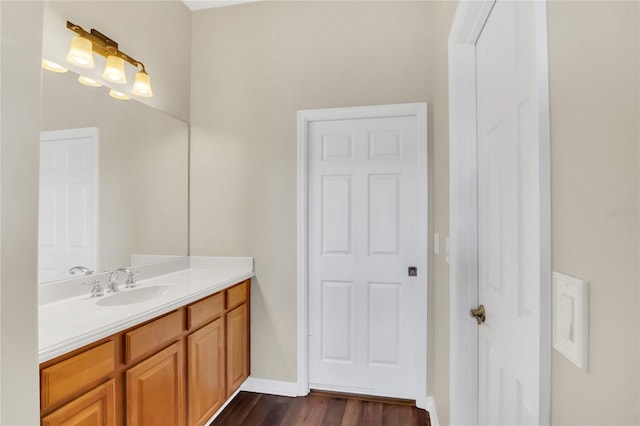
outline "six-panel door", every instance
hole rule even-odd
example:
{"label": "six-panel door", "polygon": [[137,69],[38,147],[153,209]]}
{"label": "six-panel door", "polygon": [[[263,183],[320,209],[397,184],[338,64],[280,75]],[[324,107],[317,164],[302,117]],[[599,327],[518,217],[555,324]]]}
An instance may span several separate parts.
{"label": "six-panel door", "polygon": [[426,326],[419,320],[420,298],[423,293],[417,276],[408,276],[408,267],[420,265],[420,239],[417,232],[420,227],[418,166],[419,162],[418,123],[415,116],[392,117],[311,122],[309,126],[309,380],[310,388],[412,399],[416,397],[420,382],[425,380],[415,372],[420,370],[420,336],[426,335]]}
{"label": "six-panel door", "polygon": [[97,219],[98,197],[98,152],[97,129],[91,128],[42,132],[40,148],[39,246],[38,275],[39,283],[69,278],[68,269],[77,265],[83,265],[94,271],[97,267],[98,233]]}
{"label": "six-panel door", "polygon": [[543,424],[549,420],[541,416],[545,403],[541,398],[546,368],[544,356],[544,313],[540,308],[546,279],[543,252],[545,218],[542,186],[544,182],[540,154],[544,152],[540,124],[541,110],[538,97],[541,92],[535,71],[540,68],[536,24],[539,18],[535,2],[496,1],[476,45],[477,87],[478,178],[478,302],[486,307],[486,321],[478,330],[478,399],[480,424],[502,425],[523,424]]}

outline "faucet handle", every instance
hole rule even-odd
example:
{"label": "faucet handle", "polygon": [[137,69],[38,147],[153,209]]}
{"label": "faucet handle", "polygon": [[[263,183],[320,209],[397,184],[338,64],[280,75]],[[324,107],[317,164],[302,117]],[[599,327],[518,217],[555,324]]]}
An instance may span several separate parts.
{"label": "faucet handle", "polygon": [[127,269],[127,280],[125,284],[125,288],[130,288],[135,287],[136,283],[134,277],[140,272],[133,271],[129,269]]}
{"label": "faucet handle", "polygon": [[101,285],[99,280],[96,279],[96,280],[88,282],[83,282],[82,285],[84,287],[88,286],[92,286],[91,293],[91,297],[99,297],[104,295],[104,291]]}
{"label": "faucet handle", "polygon": [[95,281],[84,282],[81,284],[84,288],[85,287],[93,285],[99,284],[99,280],[93,280]]}

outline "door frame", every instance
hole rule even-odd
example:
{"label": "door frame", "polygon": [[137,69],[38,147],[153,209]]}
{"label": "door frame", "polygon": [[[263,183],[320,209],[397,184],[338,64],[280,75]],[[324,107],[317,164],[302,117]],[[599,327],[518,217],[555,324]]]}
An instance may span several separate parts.
{"label": "door frame", "polygon": [[418,159],[417,167],[419,223],[418,236],[419,257],[418,271],[424,271],[417,276],[420,297],[419,302],[420,317],[417,340],[420,349],[417,375],[425,379],[419,382],[418,393],[415,397],[417,406],[424,409],[432,402],[427,397],[427,310],[428,203],[427,148],[427,103],[400,104],[306,110],[297,111],[297,224],[298,228],[297,247],[297,379],[298,395],[307,395],[309,391],[309,336],[308,245],[309,237],[308,233],[309,197],[308,191],[309,147],[309,125],[314,122],[340,120],[412,116],[416,118]]}
{"label": "door frame", "polygon": [[91,228],[92,234],[95,236],[92,257],[96,272],[100,270],[99,260],[100,256],[99,247],[99,241],[100,237],[99,230],[99,137],[99,127],[86,127],[84,128],[75,128],[45,131],[40,131],[40,144],[59,140],[82,139],[89,138],[92,155],[92,195],[91,202],[93,209],[93,225]]}
{"label": "door frame", "polygon": [[[450,410],[450,425],[478,425],[478,327],[468,311],[478,305],[477,176],[476,91],[476,68],[475,45],[495,3],[495,0],[479,0],[475,1],[462,1],[458,4],[449,36],[449,73],[450,173]],[[544,425],[550,423],[551,377],[551,238],[550,203],[550,138],[546,4],[544,0],[535,3],[536,11],[536,78],[537,82],[540,144],[540,245],[541,249],[540,346],[540,418]]]}

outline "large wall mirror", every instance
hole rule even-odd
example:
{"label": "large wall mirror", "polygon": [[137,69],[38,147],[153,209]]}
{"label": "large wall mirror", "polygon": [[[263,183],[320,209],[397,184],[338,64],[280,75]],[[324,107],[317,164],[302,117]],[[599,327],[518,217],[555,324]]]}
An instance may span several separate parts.
{"label": "large wall mirror", "polygon": [[39,266],[39,284],[72,277],[68,270],[75,266],[83,266],[97,272],[188,254],[188,124],[134,100],[122,101],[108,96],[108,89],[87,87],[78,83],[78,76],[72,72],[60,74],[43,70],[42,93],[41,132]]}

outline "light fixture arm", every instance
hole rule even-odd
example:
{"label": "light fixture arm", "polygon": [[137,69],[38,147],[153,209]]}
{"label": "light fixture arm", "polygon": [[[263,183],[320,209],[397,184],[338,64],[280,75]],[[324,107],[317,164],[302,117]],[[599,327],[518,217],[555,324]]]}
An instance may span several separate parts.
{"label": "light fixture arm", "polygon": [[147,73],[143,63],[131,57],[118,49],[118,43],[107,36],[94,29],[88,32],[81,27],[67,20],[67,28],[82,37],[91,41],[93,45],[93,52],[105,57],[110,56],[117,56],[137,68],[141,66],[141,72]]}

